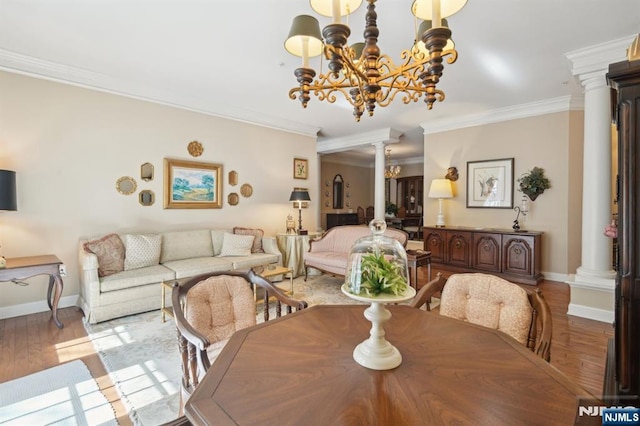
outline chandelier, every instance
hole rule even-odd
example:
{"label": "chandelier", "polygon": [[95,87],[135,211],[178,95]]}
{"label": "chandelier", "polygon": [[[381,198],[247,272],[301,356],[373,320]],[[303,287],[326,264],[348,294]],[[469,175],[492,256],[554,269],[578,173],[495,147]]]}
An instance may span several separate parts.
{"label": "chandelier", "polygon": [[[443,58],[448,56],[447,63],[452,64],[457,60],[457,53],[451,40],[451,32],[444,18],[458,12],[465,5],[467,0],[415,0],[412,5],[412,13],[418,19],[425,20],[416,33],[414,47],[401,52],[402,63],[397,66],[387,54],[382,54],[377,43],[379,32],[377,25],[376,0],[369,0],[365,17],[364,43],[347,44],[350,31],[349,26],[341,22],[341,17],[349,15],[361,5],[362,0],[310,0],[311,7],[320,15],[332,17],[333,22],[324,28],[321,37],[318,19],[305,14],[295,17],[289,35],[285,43],[285,49],[292,54],[302,58],[302,66],[293,71],[300,86],[291,89],[288,96],[292,99],[298,98],[305,109],[312,93],[320,100],[335,103],[338,91],[352,105],[354,118],[359,121],[365,109],[372,117],[376,106],[387,107],[399,93],[404,104],[415,102],[422,96],[430,111],[435,101],[444,101],[445,93],[436,87],[443,73]],[[319,75],[315,81],[316,71],[309,66],[309,58],[322,55],[328,60],[328,71]]]}
{"label": "chandelier", "polygon": [[384,175],[386,179],[394,179],[399,176],[401,169],[401,167],[397,165],[395,166],[391,166],[390,158],[390,154],[391,150],[387,148],[386,153],[386,164],[385,168]]}

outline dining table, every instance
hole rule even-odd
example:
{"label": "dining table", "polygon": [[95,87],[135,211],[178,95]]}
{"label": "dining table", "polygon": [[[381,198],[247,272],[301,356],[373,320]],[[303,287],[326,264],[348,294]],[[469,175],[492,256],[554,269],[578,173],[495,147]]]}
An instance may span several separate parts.
{"label": "dining table", "polygon": [[364,316],[365,305],[318,305],[237,332],[233,335],[185,404],[184,411],[191,424],[242,425],[508,425],[571,425],[575,422],[579,399],[594,397],[558,370],[511,337],[501,332],[404,305],[388,305],[391,317],[384,325],[384,338],[399,350],[403,360],[397,368],[386,370],[375,370],[364,367],[354,361],[353,349],[370,335],[371,324]]}

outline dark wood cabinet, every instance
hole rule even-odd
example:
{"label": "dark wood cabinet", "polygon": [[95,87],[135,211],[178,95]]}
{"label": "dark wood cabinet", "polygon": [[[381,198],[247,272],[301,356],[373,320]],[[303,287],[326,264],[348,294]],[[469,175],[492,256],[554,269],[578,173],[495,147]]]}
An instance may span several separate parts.
{"label": "dark wood cabinet", "polygon": [[625,406],[638,404],[640,399],[640,319],[640,232],[640,222],[638,212],[640,208],[640,130],[640,61],[629,62],[625,61],[610,65],[607,79],[613,89],[612,94],[613,117],[617,127],[618,139],[618,218],[617,260],[613,263],[618,265],[615,286],[615,321],[614,344],[609,346],[604,388],[608,396],[612,396]]}
{"label": "dark wood cabinet", "polygon": [[350,225],[358,225],[358,220],[357,213],[327,213],[326,222],[327,229],[337,226]]}
{"label": "dark wood cabinet", "polygon": [[541,232],[515,232],[511,230],[466,228],[462,227],[447,228],[425,227],[423,231],[424,243],[424,249],[432,253],[431,261],[434,267],[455,272],[479,272],[495,274],[510,281],[525,284],[535,285],[542,281],[543,277],[540,271]]}
{"label": "dark wood cabinet", "polygon": [[397,178],[397,184],[396,203],[399,208],[404,207],[408,216],[414,214],[420,216],[423,210],[423,176],[412,176],[410,177]]}

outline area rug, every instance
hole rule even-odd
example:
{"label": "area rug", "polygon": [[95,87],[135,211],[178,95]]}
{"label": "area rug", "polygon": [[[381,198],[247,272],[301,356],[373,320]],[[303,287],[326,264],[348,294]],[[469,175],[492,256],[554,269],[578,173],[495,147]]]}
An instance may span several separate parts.
{"label": "area rug", "polygon": [[[181,363],[177,347],[175,325],[172,318],[162,324],[159,310],[117,319],[93,325],[85,324],[88,333],[123,401],[134,424],[139,425],[158,425],[174,419],[178,417],[180,401],[179,395],[181,375],[180,368]],[[309,278],[306,283],[302,277],[294,279],[294,298],[307,301],[310,306],[321,304],[352,304],[359,303],[342,294],[340,289],[343,279],[323,275]],[[283,289],[288,290],[289,280],[276,284]]]}
{"label": "area rug", "polygon": [[101,392],[98,384],[94,379],[86,365],[80,359],[0,384],[0,425],[117,425],[114,411],[106,398]]}

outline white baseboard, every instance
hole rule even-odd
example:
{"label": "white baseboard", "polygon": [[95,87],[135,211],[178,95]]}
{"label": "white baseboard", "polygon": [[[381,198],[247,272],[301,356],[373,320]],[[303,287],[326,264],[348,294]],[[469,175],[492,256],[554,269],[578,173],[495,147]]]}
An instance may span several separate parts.
{"label": "white baseboard", "polygon": [[568,274],[564,274],[551,272],[542,272],[543,275],[545,280],[561,282],[563,283],[566,282],[569,276]]}
{"label": "white baseboard", "polygon": [[573,304],[569,303],[567,314],[580,317],[594,320],[607,323],[613,324],[615,316],[614,311],[607,310],[581,305]]}
{"label": "white baseboard", "polygon": [[[49,311],[49,308],[46,300],[33,302],[17,305],[8,306],[4,307],[0,307],[0,319],[5,319],[42,312]],[[58,305],[58,309],[75,306],[79,305],[78,304],[79,295],[62,296],[59,301]]]}

